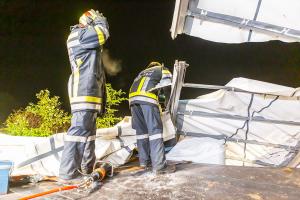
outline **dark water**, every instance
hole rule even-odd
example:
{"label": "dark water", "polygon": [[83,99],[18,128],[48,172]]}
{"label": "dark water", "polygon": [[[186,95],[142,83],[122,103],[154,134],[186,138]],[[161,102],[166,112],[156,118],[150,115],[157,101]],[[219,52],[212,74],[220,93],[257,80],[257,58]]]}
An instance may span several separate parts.
{"label": "dark water", "polygon": [[[173,66],[175,59],[185,60],[190,64],[186,77],[187,81],[208,84],[224,84],[234,77],[245,77],[295,87],[300,86],[300,45],[276,42],[231,45],[214,43],[183,35],[174,40],[171,39],[169,29],[170,29],[175,1],[167,0],[147,1],[137,0],[133,1],[127,0],[70,1],[46,0],[41,1],[35,0],[0,0],[0,121],[3,121],[12,110],[35,100],[35,94],[42,89],[48,88],[55,95],[60,96],[66,110],[69,110],[67,94],[67,81],[70,71],[65,43],[69,30],[69,26],[75,24],[81,13],[91,8],[99,9],[109,20],[111,37],[105,46],[109,49],[112,57],[122,60],[122,71],[116,76],[107,78],[116,89],[122,89],[127,92],[132,81],[138,72],[152,60],[162,61],[168,66]],[[200,95],[202,91],[194,90],[185,90],[184,97],[189,98]],[[130,113],[126,103],[120,107],[120,115]]]}

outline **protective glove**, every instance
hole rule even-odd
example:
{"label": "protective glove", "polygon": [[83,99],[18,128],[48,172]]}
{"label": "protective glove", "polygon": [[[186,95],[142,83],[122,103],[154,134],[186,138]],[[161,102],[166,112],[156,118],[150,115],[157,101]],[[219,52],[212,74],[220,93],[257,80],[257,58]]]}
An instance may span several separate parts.
{"label": "protective glove", "polygon": [[104,20],[101,18],[105,18],[106,21],[106,18],[102,15],[103,14],[98,12],[100,11],[96,11],[92,9],[86,12],[80,17],[79,22],[84,25],[92,25],[95,20],[97,21],[98,20]]}
{"label": "protective glove", "polygon": [[93,16],[96,16],[93,20],[94,23],[100,23],[103,27],[107,29],[107,33],[106,34],[108,38],[109,36],[109,31],[108,33],[109,27],[109,23],[108,25],[107,19],[101,12],[100,14],[98,10],[96,11],[92,10],[94,11],[90,11],[93,12]]}
{"label": "protective glove", "polygon": [[92,9],[87,12],[90,14],[89,18],[93,19],[91,20],[95,20],[95,19],[98,15],[99,12]]}
{"label": "protective glove", "polygon": [[104,28],[103,31],[105,31],[106,38],[110,37],[109,36],[109,27],[106,17],[104,17],[102,13],[100,13],[97,9],[96,11],[92,9],[88,11],[89,13],[89,17],[91,21],[91,24],[94,25],[99,24]]}
{"label": "protective glove", "polygon": [[94,21],[94,20],[98,19],[96,20],[100,20],[104,18],[106,21],[106,19],[101,12],[100,14],[98,10],[96,10],[96,11],[92,9],[88,11],[89,15],[89,18]]}

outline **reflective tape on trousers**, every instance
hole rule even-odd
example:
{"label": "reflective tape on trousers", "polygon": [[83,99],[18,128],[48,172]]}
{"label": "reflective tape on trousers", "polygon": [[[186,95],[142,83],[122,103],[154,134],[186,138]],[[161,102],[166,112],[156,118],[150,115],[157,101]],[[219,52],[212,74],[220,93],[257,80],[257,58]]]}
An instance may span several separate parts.
{"label": "reflective tape on trousers", "polygon": [[88,142],[93,141],[97,138],[96,137],[95,135],[87,137],[81,136],[65,135],[64,137],[64,141],[73,142],[79,142],[84,143]]}
{"label": "reflective tape on trousers", "polygon": [[157,133],[159,134],[150,135],[149,138],[150,142],[152,140],[154,140],[162,138],[162,133]]}
{"label": "reflective tape on trousers", "polygon": [[71,104],[71,110],[82,110],[86,109],[91,110],[101,110],[101,104],[84,103],[75,103],[77,104],[73,103],[75,104]]}
{"label": "reflective tape on trousers", "polygon": [[136,139],[139,140],[149,138],[149,135],[148,134],[144,134],[142,135],[136,135]]}
{"label": "reflective tape on trousers", "polygon": [[96,140],[96,135],[92,135],[94,136],[90,136],[87,138],[87,142],[94,141]]}
{"label": "reflective tape on trousers", "polygon": [[83,102],[81,103],[87,102],[92,103],[96,103],[100,104],[102,101],[102,99],[98,97],[88,96],[78,96],[76,97],[71,97],[70,100],[71,103],[78,103]]}

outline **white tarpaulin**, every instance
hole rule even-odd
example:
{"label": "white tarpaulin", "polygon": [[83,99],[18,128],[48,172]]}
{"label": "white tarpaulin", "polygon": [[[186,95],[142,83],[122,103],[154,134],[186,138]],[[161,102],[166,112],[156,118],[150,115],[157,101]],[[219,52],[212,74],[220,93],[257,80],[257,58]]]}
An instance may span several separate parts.
{"label": "white tarpaulin", "polygon": [[[52,176],[57,176],[58,174],[60,160],[63,148],[63,138],[66,133],[61,133],[48,137],[31,137],[11,136],[3,134],[0,134],[0,156],[1,160],[8,160],[13,161],[14,165],[12,175],[31,174],[38,174]],[[98,129],[96,134],[96,147],[95,151],[97,159],[109,161],[116,166],[118,166],[126,163],[132,154],[133,151],[136,147],[136,142],[135,131],[131,127],[131,117],[126,117],[113,128]],[[175,129],[170,119],[170,115],[163,114],[162,118],[164,129],[163,135],[164,141],[170,141],[175,138]]]}
{"label": "white tarpaulin", "polygon": [[260,42],[272,40],[280,40],[286,42],[293,42],[300,41],[300,11],[300,0],[235,0],[176,0],[176,2],[171,30],[172,37],[175,38],[177,34],[184,33],[193,36],[216,42],[227,43]]}
{"label": "white tarpaulin", "polygon": [[226,142],[225,147],[225,164],[260,166],[286,166],[293,160],[300,148],[300,103],[298,91],[297,89],[269,83],[242,78],[235,78],[226,85],[231,87],[253,92],[255,93],[237,92],[224,90],[220,90],[200,97],[196,99],[186,100],[181,100],[179,106],[177,118],[177,124],[178,132],[182,135],[197,137],[208,137],[220,140]]}
{"label": "white tarpaulin", "polygon": [[222,141],[206,137],[201,138],[187,137],[186,137],[175,146],[166,156],[167,160],[178,161],[190,161],[195,163],[199,163],[214,164],[223,165],[225,164],[224,153],[224,144]]}

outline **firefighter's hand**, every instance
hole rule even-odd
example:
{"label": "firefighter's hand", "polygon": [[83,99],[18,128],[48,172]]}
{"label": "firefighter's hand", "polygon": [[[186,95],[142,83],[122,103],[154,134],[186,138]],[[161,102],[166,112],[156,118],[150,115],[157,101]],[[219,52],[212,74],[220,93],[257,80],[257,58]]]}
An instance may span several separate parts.
{"label": "firefighter's hand", "polygon": [[91,19],[94,21],[99,20],[103,21],[107,21],[103,14],[98,11],[99,10],[96,11],[92,9],[88,12],[91,14]]}
{"label": "firefighter's hand", "polygon": [[97,12],[100,13],[98,11],[96,12],[95,10],[91,9],[89,12],[90,16],[91,14],[90,18],[93,20],[95,20],[95,19],[97,16]]}
{"label": "firefighter's hand", "polygon": [[163,94],[159,94],[158,97],[158,99],[160,103],[164,103],[166,99],[166,96]]}

